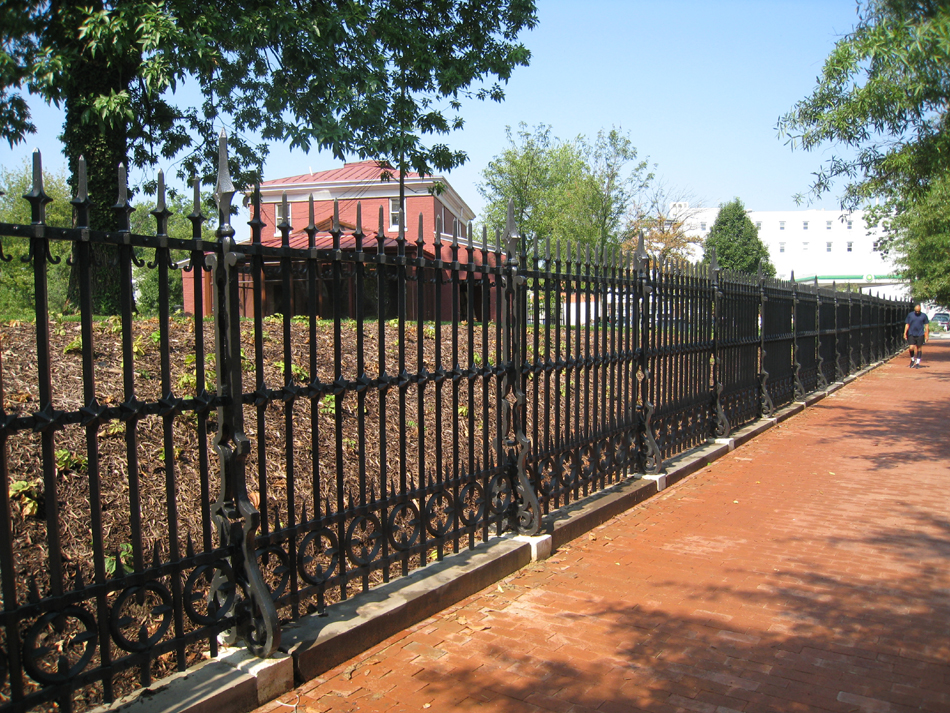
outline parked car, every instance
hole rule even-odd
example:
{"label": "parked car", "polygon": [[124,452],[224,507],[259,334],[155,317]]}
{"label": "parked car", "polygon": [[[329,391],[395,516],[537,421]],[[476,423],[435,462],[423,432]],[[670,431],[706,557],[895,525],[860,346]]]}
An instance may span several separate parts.
{"label": "parked car", "polygon": [[937,325],[946,330],[950,325],[950,313],[944,312],[936,312],[930,320],[931,323]]}

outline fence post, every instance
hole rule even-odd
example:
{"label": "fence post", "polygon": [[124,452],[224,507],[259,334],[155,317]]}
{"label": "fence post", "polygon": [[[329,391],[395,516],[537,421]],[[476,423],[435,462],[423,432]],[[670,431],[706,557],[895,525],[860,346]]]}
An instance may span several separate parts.
{"label": "fence post", "polygon": [[652,417],[656,407],[650,400],[650,392],[652,377],[649,359],[649,342],[651,330],[656,326],[656,319],[653,313],[653,288],[650,282],[650,259],[646,254],[644,237],[641,231],[635,257],[640,305],[638,368],[643,377],[640,381],[640,401],[642,432],[642,471],[649,474],[663,473],[663,459],[652,430]]}
{"label": "fence post", "polygon": [[242,370],[240,349],[239,264],[244,256],[235,251],[234,230],[230,224],[231,203],[235,190],[228,170],[226,136],[222,130],[219,140],[219,165],[215,195],[219,216],[218,238],[221,252],[210,257],[215,282],[214,303],[217,377],[217,390],[223,404],[217,408],[218,430],[213,442],[221,463],[221,487],[219,497],[211,509],[223,545],[231,551],[229,572],[218,571],[212,584],[212,597],[234,602],[234,587],[246,596],[245,600],[234,607],[237,618],[234,634],[239,635],[253,654],[262,657],[270,656],[280,644],[280,626],[275,606],[260,570],[256,554],[255,538],[262,517],[248,497],[245,466],[251,444],[244,431]]}
{"label": "fence post", "polygon": [[759,379],[760,385],[760,403],[762,416],[767,417],[771,416],[775,409],[768,390],[768,382],[769,374],[765,367],[766,350],[765,346],[766,338],[766,303],[768,299],[765,288],[765,280],[761,258],[757,268],[757,277],[760,298],[759,303],[760,367]]}
{"label": "fence post", "polygon": [[817,337],[817,384],[818,388],[827,388],[829,384],[824,372],[824,360],[822,354],[822,323],[821,319],[822,305],[822,294],[817,275],[814,279],[814,286],[816,294],[816,322],[815,326]]}
{"label": "fence post", "polygon": [[794,278],[793,270],[791,274],[792,292],[792,324],[793,358],[794,399],[800,401],[805,398],[806,391],[801,381],[801,366],[799,356],[799,342],[798,338],[799,334],[798,311],[799,298],[798,293],[798,284]]}
{"label": "fence post", "polygon": [[519,256],[521,252],[521,237],[514,219],[513,201],[509,201],[506,224],[506,245],[507,257],[504,268],[503,341],[503,353],[507,361],[502,383],[502,399],[503,419],[499,433],[505,440],[508,460],[507,469],[512,486],[512,492],[518,494],[512,505],[517,508],[515,523],[518,531],[525,535],[536,535],[540,528],[540,506],[534,486],[527,476],[526,461],[531,445],[525,433],[526,396],[524,392],[523,382],[525,378],[522,321],[526,315],[527,293],[527,279],[519,273]]}
{"label": "fence post", "polygon": [[714,413],[713,434],[717,437],[728,437],[731,431],[731,426],[722,406],[722,395],[724,388],[721,375],[720,343],[724,328],[722,314],[722,301],[723,295],[719,283],[720,272],[717,260],[715,249],[710,248],[710,268],[711,287],[713,302],[712,374],[713,385],[712,404]]}
{"label": "fence post", "polygon": [[[851,290],[851,284],[849,281],[848,287],[848,373],[853,374],[860,368],[854,358],[854,294]],[[858,321],[858,351],[860,360],[861,342],[861,320],[859,316]]]}

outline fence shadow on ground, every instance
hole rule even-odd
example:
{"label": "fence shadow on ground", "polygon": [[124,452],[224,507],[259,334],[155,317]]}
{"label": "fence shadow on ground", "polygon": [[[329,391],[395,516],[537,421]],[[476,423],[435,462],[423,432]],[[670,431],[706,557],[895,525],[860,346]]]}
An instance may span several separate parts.
{"label": "fence shadow on ground", "polygon": [[[481,703],[496,711],[552,710],[648,711],[813,710],[905,710],[950,704],[943,682],[950,673],[950,647],[947,637],[950,614],[950,579],[940,565],[950,550],[950,520],[920,511],[908,514],[929,535],[911,527],[876,528],[861,538],[832,538],[831,545],[881,548],[913,570],[903,577],[884,580],[824,572],[816,561],[812,571],[776,569],[765,586],[742,590],[709,586],[692,591],[675,609],[694,608],[691,616],[667,613],[657,603],[633,602],[628,606],[610,605],[559,615],[561,623],[544,643],[537,643],[542,631],[533,629],[509,630],[497,626],[466,649],[480,665],[455,665],[459,658],[451,655],[427,664],[422,676],[434,706],[451,703],[462,709]],[[774,623],[762,628],[717,613],[718,608],[764,612]],[[660,581],[652,589],[660,591],[679,583]],[[797,545],[794,537],[784,543],[790,550]],[[360,681],[359,667],[352,674],[354,683]]]}

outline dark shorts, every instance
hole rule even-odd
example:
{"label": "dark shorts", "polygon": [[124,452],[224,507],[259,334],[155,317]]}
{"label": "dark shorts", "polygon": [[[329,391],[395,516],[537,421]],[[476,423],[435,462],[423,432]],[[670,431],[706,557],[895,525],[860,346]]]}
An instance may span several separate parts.
{"label": "dark shorts", "polygon": [[911,335],[907,337],[908,344],[914,346],[921,347],[925,344],[925,339],[924,335]]}

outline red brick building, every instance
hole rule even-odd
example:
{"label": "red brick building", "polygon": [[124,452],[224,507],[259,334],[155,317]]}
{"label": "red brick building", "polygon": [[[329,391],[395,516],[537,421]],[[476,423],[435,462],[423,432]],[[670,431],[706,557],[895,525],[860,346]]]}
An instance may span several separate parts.
{"label": "red brick building", "polygon": [[[363,252],[376,254],[381,209],[385,253],[396,255],[399,221],[399,173],[389,165],[374,160],[345,164],[342,168],[266,181],[261,184],[261,218],[265,225],[262,236],[262,244],[278,247],[282,243],[278,226],[284,218],[282,206],[284,193],[287,200],[287,220],[291,226],[290,246],[300,248],[308,247],[308,237],[304,229],[310,222],[309,199],[312,194],[314,202],[314,225],[318,228],[316,247],[323,250],[332,247],[331,227],[335,200],[339,202],[340,225],[345,234],[341,242],[342,250],[354,250],[355,242],[351,235],[356,226],[357,203],[362,206]],[[424,240],[422,248],[425,256],[450,261],[452,236],[457,227],[460,242],[459,261],[467,262],[468,229],[475,214],[443,176],[424,176],[411,172],[405,176],[406,254],[411,257],[416,256],[420,215]],[[265,269],[263,302],[265,315],[282,311],[283,299],[281,279]],[[351,317],[356,300],[348,284],[345,295],[330,295],[324,283],[317,311],[321,316],[329,316],[333,299],[344,299],[344,313]],[[305,281],[295,277],[291,301],[294,313],[305,314],[308,309]],[[185,311],[194,311],[193,273],[185,273]],[[442,255],[436,255],[435,240],[436,220],[442,217]],[[211,313],[211,277],[205,273],[205,312]],[[406,295],[411,317],[416,315],[418,301],[414,295]],[[424,318],[434,318],[433,300],[427,294]],[[443,300],[443,318],[451,318],[451,299]],[[467,309],[467,286],[462,284],[463,317]],[[372,315],[374,298],[363,302]],[[481,311],[481,299],[472,294],[477,310]],[[237,235],[239,241],[250,241],[250,236]],[[476,262],[481,262],[480,248],[474,257]],[[394,304],[395,296],[386,301]]]}

